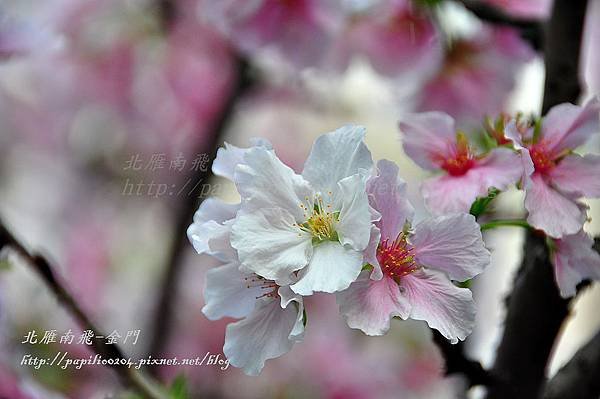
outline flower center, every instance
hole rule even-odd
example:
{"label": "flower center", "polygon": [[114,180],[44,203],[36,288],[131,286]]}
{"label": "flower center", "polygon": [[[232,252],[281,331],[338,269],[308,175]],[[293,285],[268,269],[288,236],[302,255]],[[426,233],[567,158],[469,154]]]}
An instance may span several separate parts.
{"label": "flower center", "polygon": [[406,237],[402,232],[393,242],[388,239],[381,241],[378,247],[376,256],[384,274],[397,281],[402,277],[418,270],[420,267],[416,262],[414,256],[414,247],[407,242]]}
{"label": "flower center", "polygon": [[529,149],[530,155],[534,165],[536,171],[540,173],[546,173],[553,169],[556,164],[546,149],[545,145],[543,143],[539,143],[534,145]]}
{"label": "flower center", "polygon": [[461,176],[474,166],[475,162],[474,157],[469,148],[468,140],[464,134],[460,133],[457,136],[457,142],[453,156],[449,158],[443,159],[441,167],[453,176]]}
{"label": "flower center", "polygon": [[328,201],[326,204],[321,195],[317,194],[312,209],[310,209],[306,204],[300,204],[300,206],[304,211],[306,222],[299,225],[297,225],[301,230],[310,234],[315,242],[328,241],[336,241],[339,239],[335,228],[339,217],[339,212],[333,212],[331,202],[332,193],[328,192]]}
{"label": "flower center", "polygon": [[250,276],[244,277],[245,284],[247,289],[254,288],[259,288],[263,293],[259,296],[255,298],[258,299],[265,297],[276,298],[279,296],[278,291],[278,285],[274,281],[268,280],[260,276],[254,274]]}

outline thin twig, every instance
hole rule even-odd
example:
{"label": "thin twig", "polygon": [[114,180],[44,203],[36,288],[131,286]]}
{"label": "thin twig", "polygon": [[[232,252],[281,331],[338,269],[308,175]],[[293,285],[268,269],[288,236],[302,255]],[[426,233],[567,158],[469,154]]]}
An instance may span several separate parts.
{"label": "thin twig", "polygon": [[[0,219],[0,249],[7,247],[15,251],[42,279],[57,298],[71,314],[83,330],[91,330],[95,336],[104,336],[91,320],[53,271],[48,261],[43,256],[28,251],[14,236]],[[125,386],[130,387],[147,398],[154,399],[159,399],[163,398],[156,384],[136,370],[125,365],[113,364],[107,366],[113,368]],[[91,347],[95,353],[106,359],[126,359],[124,353],[116,343],[103,343],[92,339]]]}

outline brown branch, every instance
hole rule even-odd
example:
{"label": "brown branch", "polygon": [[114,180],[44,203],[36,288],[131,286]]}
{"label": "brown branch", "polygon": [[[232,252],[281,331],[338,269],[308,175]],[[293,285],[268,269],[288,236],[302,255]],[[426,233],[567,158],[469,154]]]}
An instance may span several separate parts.
{"label": "brown branch", "polygon": [[459,3],[481,20],[491,24],[510,27],[514,28],[520,31],[521,37],[529,42],[535,50],[541,49],[543,38],[543,26],[542,22],[536,19],[515,17],[492,5],[479,0],[453,0]]}
{"label": "brown branch", "polygon": [[[0,219],[0,249],[8,247],[16,252],[42,279],[58,300],[70,313],[83,330],[92,330],[96,336],[104,336],[83,310],[75,299],[57,277],[49,263],[43,256],[28,251],[13,235]],[[124,385],[151,399],[159,399],[163,397],[154,383],[138,371],[125,365],[114,365],[106,365],[113,368]],[[105,359],[127,359],[118,345],[105,343],[93,340],[91,347],[96,354],[100,355]]]}
{"label": "brown branch", "polygon": [[[545,378],[545,371],[551,352],[564,320],[567,316],[569,301],[560,297],[554,278],[553,272],[544,238],[528,231],[524,248],[524,259],[520,270],[515,279],[513,291],[507,301],[507,312],[504,332],[497,351],[497,355],[492,371],[499,380],[488,389],[487,399],[508,398],[516,399],[523,398],[529,399],[539,397]],[[553,106],[563,102],[576,102],[580,94],[578,66],[583,23],[587,4],[587,0],[555,0],[544,42],[546,46],[544,50],[546,75],[543,109],[543,115]]]}
{"label": "brown branch", "polygon": [[[169,251],[167,265],[161,285],[158,291],[158,301],[155,310],[151,328],[152,334],[148,352],[153,356],[160,355],[169,336],[173,321],[174,311],[173,306],[176,290],[181,272],[184,254],[190,247],[186,234],[187,227],[191,224],[194,213],[202,200],[200,196],[203,182],[209,181],[212,176],[210,165],[188,176],[189,187],[195,187],[194,191],[189,194],[176,212],[174,229],[176,237]],[[227,102],[224,106],[220,118],[216,121],[212,134],[208,140],[202,142],[195,152],[208,154],[212,163],[233,114],[237,102],[252,85],[252,81],[248,64],[243,58],[237,58],[235,66],[236,70],[235,85],[232,89]]]}
{"label": "brown branch", "polygon": [[490,372],[483,368],[479,362],[467,358],[464,353],[464,346],[462,342],[456,344],[452,344],[437,331],[432,330],[434,341],[440,350],[445,361],[445,375],[458,374],[463,374],[467,381],[469,387],[480,385],[488,386],[492,384],[494,379]]}
{"label": "brown branch", "polygon": [[570,361],[558,371],[556,375],[546,384],[543,399],[560,399],[564,398],[577,399],[581,399],[596,398],[600,397],[600,363],[600,330],[587,344],[580,348]]}

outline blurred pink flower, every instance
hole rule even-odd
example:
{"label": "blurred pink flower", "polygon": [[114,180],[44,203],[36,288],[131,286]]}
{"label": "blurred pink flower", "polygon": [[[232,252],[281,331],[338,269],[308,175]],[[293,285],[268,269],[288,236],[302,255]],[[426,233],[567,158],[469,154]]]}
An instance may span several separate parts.
{"label": "blurred pink flower", "polygon": [[383,335],[389,330],[391,318],[397,316],[403,319],[424,320],[453,343],[463,340],[470,334],[475,322],[475,307],[470,290],[457,287],[450,280],[465,281],[482,272],[490,264],[490,254],[484,245],[479,227],[471,214],[457,214],[429,219],[416,225],[413,232],[408,231],[412,217],[412,208],[406,198],[406,185],[398,176],[398,167],[390,161],[383,160],[378,163],[379,174],[370,179],[368,187],[370,205],[381,214],[381,219],[375,223],[379,231],[373,232],[371,244],[365,254],[365,260],[373,267],[373,271],[364,270],[356,281],[346,290],[337,295],[340,311],[351,328],[357,328],[369,335]]}
{"label": "blurred pink flower", "polygon": [[13,56],[26,55],[31,52],[49,47],[52,43],[53,37],[49,32],[45,30],[38,24],[34,24],[30,21],[25,21],[10,17],[2,13],[3,9],[0,9],[0,60]]}
{"label": "blurred pink flower", "polygon": [[533,51],[521,40],[516,32],[508,28],[485,28],[473,38],[455,40],[447,51],[443,66],[435,76],[425,84],[417,101],[417,111],[443,111],[451,115],[463,126],[479,125],[485,115],[495,115],[502,111],[516,81],[515,77],[522,66],[533,57]]}
{"label": "blurred pink flower", "polygon": [[551,258],[554,265],[555,278],[562,297],[567,298],[576,294],[576,286],[585,279],[600,280],[600,255],[597,251],[593,249],[594,242],[592,238],[581,229],[578,233],[565,236],[561,239],[554,240],[554,245]]}
{"label": "blurred pink flower", "polygon": [[334,46],[334,61],[339,67],[346,68],[353,55],[362,55],[366,57],[377,72],[385,75],[394,76],[399,74],[416,72],[420,77],[425,78],[439,68],[443,53],[440,37],[431,19],[425,10],[414,6],[413,2],[406,0],[394,0],[379,3],[368,9],[352,13],[348,16],[344,26],[337,35],[337,40]]}
{"label": "blurred pink flower", "polygon": [[21,399],[33,399],[33,397],[23,391],[22,387],[23,383],[19,379],[13,372],[4,367],[4,365],[0,364],[0,398]]}
{"label": "blurred pink flower", "polygon": [[433,171],[443,171],[442,175],[428,179],[422,185],[421,190],[428,209],[435,214],[458,212],[468,213],[473,202],[479,197],[486,197],[491,187],[502,190],[518,182],[524,172],[518,152],[508,148],[496,148],[484,155],[476,154],[463,133],[456,131],[454,120],[449,116],[440,112],[427,112],[425,113],[408,115],[400,121],[401,136],[405,153],[422,168]]}
{"label": "blurred pink flower", "polygon": [[599,115],[600,107],[598,100],[594,99],[582,107],[566,103],[553,107],[543,119],[539,133],[533,128],[526,129],[520,128],[514,120],[506,126],[505,133],[521,151],[526,167],[532,171],[531,177],[526,177],[523,185],[526,192],[525,206],[529,213],[527,220],[533,227],[543,230],[547,235],[556,238],[577,233],[582,227],[586,219],[586,206],[576,200],[582,197],[595,198],[600,196],[600,156],[594,155],[580,156],[572,151],[587,142],[593,134],[600,133]]}
{"label": "blurred pink flower", "polygon": [[243,51],[252,54],[264,47],[270,45],[277,49],[284,57],[300,67],[316,65],[321,60],[324,50],[328,46],[330,39],[329,26],[329,13],[333,11],[331,1],[303,0],[222,0],[201,2],[201,13],[209,21],[217,26],[231,39],[232,43]]}
{"label": "blurred pink flower", "polygon": [[550,9],[552,5],[552,0],[482,0],[485,2],[500,8],[507,12],[516,16],[527,18],[537,18],[544,19],[548,17],[550,13]]}
{"label": "blurred pink flower", "polygon": [[94,310],[100,309],[101,307],[110,261],[109,257],[108,236],[103,226],[96,225],[88,219],[84,223],[80,222],[73,226],[66,240],[66,263],[70,286],[72,286],[77,298],[85,309],[95,314]]}

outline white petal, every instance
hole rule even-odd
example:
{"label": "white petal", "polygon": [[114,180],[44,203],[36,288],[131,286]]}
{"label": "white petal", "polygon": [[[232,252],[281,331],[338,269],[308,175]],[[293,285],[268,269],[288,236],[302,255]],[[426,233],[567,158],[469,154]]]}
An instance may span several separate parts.
{"label": "white petal", "polygon": [[303,310],[301,304],[288,306],[284,309],[280,305],[279,301],[272,298],[263,298],[258,300],[254,311],[245,319],[228,325],[226,331],[223,352],[233,366],[242,368],[247,375],[258,375],[264,366],[266,360],[278,357],[288,352],[297,340],[289,335],[295,330],[299,317]]}
{"label": "white petal", "polygon": [[223,261],[230,261],[238,257],[230,244],[230,235],[232,220],[235,216],[240,206],[239,204],[227,204],[218,199],[211,197],[203,201],[194,216],[194,220],[187,230],[187,236],[197,252],[200,254],[205,253],[214,256]]}
{"label": "white petal", "polygon": [[335,194],[336,202],[339,197],[340,207],[339,221],[336,225],[336,231],[338,232],[341,243],[349,245],[357,251],[362,251],[368,246],[371,230],[371,216],[366,189],[366,177],[357,174],[343,179],[337,184],[338,189]]}
{"label": "white petal", "polygon": [[363,256],[361,251],[356,251],[351,248],[343,246],[338,242],[328,241],[324,241],[314,247],[313,255],[307,267],[301,270],[298,276],[300,280],[291,286],[292,290],[297,293],[304,296],[312,295],[315,291],[331,293],[346,289],[358,277],[363,265]]}
{"label": "white petal", "polygon": [[490,253],[485,247],[480,229],[474,217],[469,214],[455,214],[446,216],[431,218],[419,223],[415,228],[414,234],[410,240],[415,248],[415,258],[419,264],[444,272],[453,280],[465,281],[481,273],[490,263]]}
{"label": "white petal", "polygon": [[383,335],[389,330],[391,317],[398,316],[405,319],[409,316],[410,306],[406,298],[401,295],[398,284],[392,279],[386,276],[377,281],[370,280],[368,271],[363,271],[355,282],[347,289],[336,294],[337,302],[340,308],[340,312],[344,317],[349,327],[359,329],[368,335]]}
{"label": "white petal", "polygon": [[[226,142],[225,145],[217,150],[217,154],[212,166],[212,170],[215,175],[224,177],[230,180],[234,180],[234,175],[235,167],[239,164],[245,164],[244,157],[250,148],[243,148],[237,147]],[[263,147],[268,150],[272,150],[271,143],[264,139],[252,139],[251,142],[252,146]]]}
{"label": "white petal", "polygon": [[295,306],[299,307],[298,313],[295,325],[290,333],[289,338],[296,341],[303,339],[304,335],[304,326],[305,322],[304,317],[304,309],[303,300],[301,296],[295,293],[291,290],[289,286],[281,286],[278,291],[280,298],[280,304],[282,308],[287,308],[290,304],[295,303]]}
{"label": "white petal", "polygon": [[282,209],[270,208],[250,213],[241,211],[233,225],[231,242],[233,247],[237,250],[240,261],[243,265],[245,270],[249,270],[267,279],[276,281],[280,285],[285,285],[291,283],[293,279],[292,273],[306,266],[312,253],[312,238],[310,234],[301,231],[298,227],[294,225],[295,221],[291,214]]}
{"label": "white petal", "polygon": [[325,192],[334,190],[340,180],[358,173],[368,173],[373,164],[370,152],[364,143],[365,127],[349,125],[340,128],[332,132],[321,135],[315,142],[305,165],[302,175],[318,190]]}
{"label": "white petal", "polygon": [[254,147],[245,153],[245,164],[237,165],[235,173],[235,182],[242,199],[243,209],[251,211],[263,208],[271,208],[276,207],[284,209],[293,215],[296,221],[305,222],[304,210],[299,206],[306,203],[306,198],[312,199],[314,195],[307,181],[279,160],[273,152],[260,147]]}
{"label": "white petal", "polygon": [[421,270],[403,277],[400,282],[401,291],[405,294],[411,306],[410,318],[417,320],[425,320],[430,327],[436,329],[445,337],[453,343],[463,340],[470,334],[474,326],[476,310],[475,304],[472,299],[471,290],[454,286],[447,277],[434,271]]}
{"label": "white petal", "polygon": [[257,298],[263,295],[266,292],[255,284],[252,284],[257,287],[249,287],[249,278],[253,278],[253,275],[245,274],[239,271],[239,262],[234,262],[208,270],[206,275],[204,293],[205,305],[201,310],[211,321],[225,317],[241,318],[246,316],[253,310]]}

